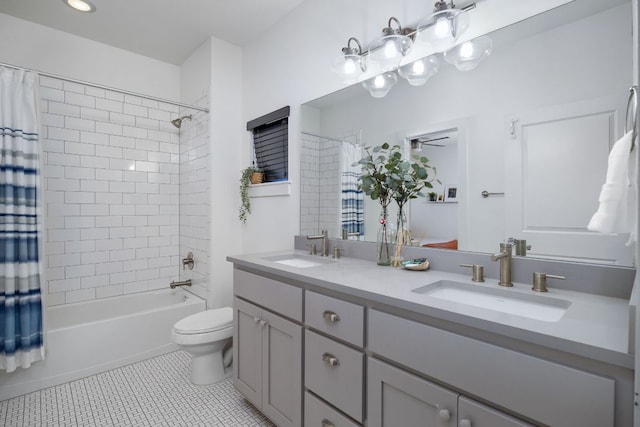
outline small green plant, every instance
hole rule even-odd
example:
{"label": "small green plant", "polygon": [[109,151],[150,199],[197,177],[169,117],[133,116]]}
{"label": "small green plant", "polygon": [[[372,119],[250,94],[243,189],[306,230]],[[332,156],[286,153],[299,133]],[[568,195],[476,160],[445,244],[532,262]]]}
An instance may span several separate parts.
{"label": "small green plant", "polygon": [[434,192],[430,192],[428,193],[429,201],[435,202],[437,199],[437,194]]}
{"label": "small green plant", "polygon": [[241,171],[240,186],[241,205],[239,209],[239,218],[242,223],[246,223],[248,215],[251,213],[250,199],[248,194],[249,186],[251,182],[251,178],[254,173],[262,173],[259,169],[254,166],[250,166]]}

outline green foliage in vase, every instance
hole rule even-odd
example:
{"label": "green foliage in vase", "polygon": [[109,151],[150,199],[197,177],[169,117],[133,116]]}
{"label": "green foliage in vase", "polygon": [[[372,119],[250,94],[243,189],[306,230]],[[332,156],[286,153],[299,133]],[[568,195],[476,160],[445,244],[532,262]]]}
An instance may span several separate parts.
{"label": "green foliage in vase", "polygon": [[408,200],[424,197],[423,190],[433,188],[433,181],[440,182],[435,178],[436,168],[431,166],[427,157],[415,155],[409,160],[403,159],[402,148],[398,145],[390,146],[387,142],[382,145],[365,149],[366,155],[353,165],[362,166],[362,174],[360,178],[360,189],[373,200],[378,200],[384,209],[394,199],[401,211]]}

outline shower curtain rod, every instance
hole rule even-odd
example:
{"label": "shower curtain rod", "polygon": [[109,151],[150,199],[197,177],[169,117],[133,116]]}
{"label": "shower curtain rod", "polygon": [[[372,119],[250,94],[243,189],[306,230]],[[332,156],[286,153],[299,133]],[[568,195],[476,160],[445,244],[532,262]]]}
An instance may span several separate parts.
{"label": "shower curtain rod", "polygon": [[0,62],[0,66],[20,70],[31,71],[43,76],[60,80],[84,85],[100,89],[102,89],[139,97],[185,108],[209,113],[209,109],[197,106],[164,99],[152,96],[134,92],[98,84],[53,74],[17,66]]}
{"label": "shower curtain rod", "polygon": [[323,136],[304,131],[301,131],[301,134],[305,135],[324,139],[329,141],[341,143],[345,143],[353,145],[357,147],[361,144],[358,142],[347,141],[346,139],[339,139]]}

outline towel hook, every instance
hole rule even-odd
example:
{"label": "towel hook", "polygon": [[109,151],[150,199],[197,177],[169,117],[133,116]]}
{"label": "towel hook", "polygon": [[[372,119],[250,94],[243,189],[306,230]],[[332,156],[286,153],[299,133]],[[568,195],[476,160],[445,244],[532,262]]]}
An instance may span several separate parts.
{"label": "towel hook", "polygon": [[[632,151],[635,145],[635,141],[637,134],[637,123],[638,95],[637,88],[635,85],[630,88],[629,100],[628,98],[625,120],[625,133],[632,131],[632,135],[631,150]],[[632,119],[632,126],[633,127],[629,128],[629,118],[630,108],[633,102]]]}

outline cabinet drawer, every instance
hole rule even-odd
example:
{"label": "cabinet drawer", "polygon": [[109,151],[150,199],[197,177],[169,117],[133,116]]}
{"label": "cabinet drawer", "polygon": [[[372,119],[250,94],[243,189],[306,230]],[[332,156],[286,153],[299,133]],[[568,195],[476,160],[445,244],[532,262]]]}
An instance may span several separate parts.
{"label": "cabinet drawer", "polygon": [[305,333],[305,384],[307,388],[359,422],[363,420],[363,387],[364,357],[363,353],[352,349],[344,345],[308,330]]}
{"label": "cabinet drawer", "polygon": [[527,417],[555,427],[591,426],[597,427],[614,425],[614,381],[610,379],[483,342],[375,310],[369,310],[369,349],[373,352],[423,373],[459,389],[482,398]]}
{"label": "cabinet drawer", "polygon": [[320,400],[309,392],[305,392],[305,408],[304,427],[358,427],[360,426],[339,413],[334,409]]}
{"label": "cabinet drawer", "polygon": [[313,292],[307,291],[305,301],[305,323],[314,328],[360,347],[364,347],[364,307],[360,305],[355,304]]}
{"label": "cabinet drawer", "polygon": [[234,269],[234,294],[241,297],[254,302],[264,307],[272,310],[282,315],[298,321],[302,321],[302,289],[297,287],[241,270]]}
{"label": "cabinet drawer", "polygon": [[461,396],[458,401],[458,409],[459,427],[534,427],[533,425],[514,418],[502,412],[484,405],[471,399]]}

